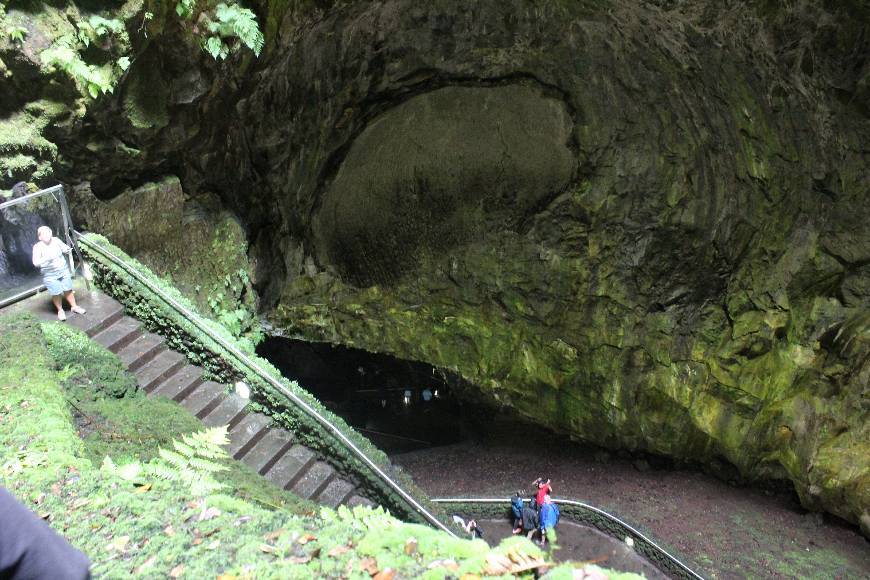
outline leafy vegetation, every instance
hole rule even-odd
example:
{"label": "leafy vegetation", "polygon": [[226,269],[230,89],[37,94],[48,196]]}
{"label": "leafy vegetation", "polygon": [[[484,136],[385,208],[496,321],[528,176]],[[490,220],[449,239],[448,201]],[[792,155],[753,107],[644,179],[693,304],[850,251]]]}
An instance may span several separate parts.
{"label": "leafy vegetation", "polygon": [[234,2],[228,3],[209,0],[179,0],[175,6],[175,11],[178,16],[200,40],[202,48],[218,61],[224,59],[240,45],[247,47],[258,57],[264,45],[264,38],[258,24],[254,12]]}
{"label": "leafy vegetation", "polygon": [[25,38],[28,31],[25,27],[17,25],[8,25],[5,30],[8,37],[12,42],[21,43],[23,42]]}
{"label": "leafy vegetation", "polygon": [[[93,98],[112,92],[117,81],[130,65],[130,59],[127,53],[130,48],[130,40],[123,23],[115,19],[106,19],[98,15],[92,15],[87,19],[77,23],[77,33],[62,35],[47,49],[42,52],[40,56],[45,65],[55,67],[64,72],[75,81],[77,85]],[[105,54],[106,63],[101,64],[90,63],[85,60],[84,52],[93,45]]]}
{"label": "leafy vegetation", "polygon": [[13,43],[22,43],[25,39],[28,32],[27,28],[21,25],[7,21],[5,3],[0,2],[0,28],[12,44]]}
{"label": "leafy vegetation", "polygon": [[[46,340],[41,333],[56,323],[40,325],[31,315],[0,317],[0,482],[92,559],[94,576],[144,578],[162,577],[197,578],[217,576],[271,578],[351,577],[367,578],[375,575],[432,578],[470,574],[481,575],[524,574],[531,577],[533,567],[552,567],[538,548],[522,539],[513,539],[492,550],[484,542],[455,539],[427,527],[402,523],[380,509],[363,508],[291,512],[266,508],[239,497],[196,488],[205,495],[198,501],[188,481],[180,477],[154,478],[149,468],[167,459],[131,458],[134,463],[118,464],[108,459],[100,470],[86,458],[61,386],[72,376],[54,361],[50,352],[64,355],[64,362],[83,350],[74,346],[73,353],[63,354],[57,334]],[[183,436],[180,447],[191,447],[171,463],[175,472],[208,472],[218,484],[234,490],[230,472],[203,466],[189,458],[208,456],[209,463],[219,464],[220,433]],[[564,566],[551,571],[552,578],[571,578],[571,570]],[[93,373],[93,364],[82,360],[82,368]],[[154,403],[142,398],[142,405]]]}
{"label": "leafy vegetation", "polygon": [[[101,95],[112,93],[119,80],[130,67],[135,56],[125,22],[118,18],[108,18],[99,14],[92,14],[76,20],[74,32],[61,35],[40,54],[43,64],[61,71],[73,80],[83,93],[95,99]],[[264,37],[259,27],[255,13],[235,2],[215,2],[211,0],[181,0],[176,3],[172,15],[180,20],[184,28],[197,39],[204,50],[217,60],[223,60],[243,46],[249,49],[258,56],[264,46]],[[142,10],[130,29],[148,38],[148,26],[155,18],[155,10]],[[28,30],[24,26],[3,22],[2,27],[11,42],[24,43]],[[0,4],[0,20],[4,20],[5,11]],[[166,26],[161,26],[156,29],[162,32]]]}
{"label": "leafy vegetation", "polygon": [[194,496],[202,496],[216,492],[227,487],[214,479],[217,473],[229,470],[223,463],[230,458],[223,447],[229,444],[226,425],[187,435],[182,435],[182,441],[173,441],[174,450],[161,449],[159,453],[163,462],[158,462],[152,465],[151,472],[161,478],[174,481],[180,481],[189,486]]}
{"label": "leafy vegetation", "polygon": [[75,399],[79,401],[85,398],[104,396],[119,398],[133,394],[138,389],[135,381],[127,372],[122,362],[113,354],[88,338],[84,333],[70,326],[61,324],[45,324],[43,328],[47,349],[55,361]]}
{"label": "leafy vegetation", "polygon": [[[237,296],[242,297],[238,302],[242,302],[251,284],[248,272],[243,268],[239,268],[236,272],[227,274],[212,287],[204,297],[214,318],[251,351],[264,337],[259,325],[256,314],[251,306],[244,304],[239,304],[237,308],[227,307]],[[213,242],[213,246],[216,251],[220,250],[221,241],[217,236]],[[203,289],[198,284],[195,289],[198,294]]]}

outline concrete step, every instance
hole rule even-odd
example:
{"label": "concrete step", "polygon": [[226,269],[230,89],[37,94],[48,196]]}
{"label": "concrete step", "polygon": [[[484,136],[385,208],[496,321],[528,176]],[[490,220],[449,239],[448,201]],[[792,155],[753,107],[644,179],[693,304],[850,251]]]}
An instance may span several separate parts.
{"label": "concrete step", "polygon": [[181,401],[181,405],[186,408],[199,419],[203,418],[221,403],[225,397],[226,391],[225,386],[219,384],[211,381],[206,381],[197,386],[192,392]]}
{"label": "concrete step", "polygon": [[85,316],[67,312],[67,323],[72,326],[84,331],[89,337],[92,337],[102,330],[110,326],[120,319],[123,315],[124,310],[121,304],[105,295],[99,294],[93,294],[87,302],[82,304],[87,310]]}
{"label": "concrete step", "polygon": [[202,419],[203,423],[209,427],[214,427],[227,424],[230,430],[240,421],[244,418],[244,410],[247,405],[248,401],[235,393],[231,393],[225,397],[223,401]]}
{"label": "concrete step", "polygon": [[265,474],[292,445],[293,437],[289,432],[279,428],[271,428],[266,433],[242,459],[245,463],[260,474]]}
{"label": "concrete step", "polygon": [[331,481],[317,497],[315,501],[320,504],[328,507],[335,508],[348,500],[350,496],[355,490],[355,486],[349,482],[337,476]]}
{"label": "concrete step", "polygon": [[268,431],[268,427],[270,424],[270,419],[264,415],[259,413],[249,413],[231,429],[228,436],[230,440],[230,444],[227,450],[232,457],[238,460],[249,452],[260,440]]}
{"label": "concrete step", "polygon": [[150,361],[135,371],[134,374],[140,387],[147,392],[149,392],[162,382],[171,376],[185,365],[186,361],[185,357],[173,351],[165,350],[157,355]]}
{"label": "concrete step", "polygon": [[335,476],[335,469],[325,462],[317,461],[312,465],[292,487],[292,491],[301,497],[308,499],[312,499],[319,495],[327,486]]}
{"label": "concrete step", "polygon": [[136,320],[129,317],[122,317],[121,319],[93,336],[93,340],[100,344],[112,352],[116,354],[123,348],[131,343],[141,335],[141,324]]}
{"label": "concrete step", "polygon": [[120,349],[117,354],[121,360],[131,372],[135,371],[146,363],[153,359],[160,351],[165,349],[165,342],[163,338],[156,334],[145,332],[139,336],[129,344]]}
{"label": "concrete step", "polygon": [[298,481],[302,476],[314,463],[316,459],[316,455],[308,448],[300,444],[295,444],[263,475],[269,480],[282,489],[288,489]]}
{"label": "concrete step", "polygon": [[346,505],[350,508],[360,505],[371,507],[374,507],[374,503],[370,500],[360,495],[356,494],[351,497],[347,500]]}
{"label": "concrete step", "polygon": [[148,396],[163,396],[178,402],[182,401],[186,397],[197,387],[203,382],[202,375],[202,369],[191,365],[186,365],[169,378],[158,384],[153,386]]}

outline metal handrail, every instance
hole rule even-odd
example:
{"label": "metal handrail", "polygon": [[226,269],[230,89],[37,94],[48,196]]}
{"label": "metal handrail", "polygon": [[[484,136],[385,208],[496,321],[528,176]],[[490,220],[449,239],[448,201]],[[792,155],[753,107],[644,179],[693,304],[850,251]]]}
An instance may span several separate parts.
{"label": "metal handrail", "polygon": [[[557,504],[578,507],[590,511],[607,519],[621,526],[657,551],[663,557],[668,560],[688,576],[696,580],[704,580],[704,578],[634,527],[615,516],[594,506],[576,500],[552,498],[552,501]],[[497,498],[434,498],[429,501],[439,504],[472,504],[476,503],[483,504],[495,504],[510,503],[511,499]]]}
{"label": "metal handrail", "polygon": [[217,343],[236,357],[245,366],[289,399],[334,436],[349,450],[431,525],[455,537],[454,533],[443,523],[401,487],[340,430],[336,427],[305,401],[283,385],[237,348],[215,333],[203,323],[197,314],[189,310],[169,296],[121,259],[95,242],[87,239],[81,232],[74,231],[75,237],[85,245],[101,254],[140,282]]}

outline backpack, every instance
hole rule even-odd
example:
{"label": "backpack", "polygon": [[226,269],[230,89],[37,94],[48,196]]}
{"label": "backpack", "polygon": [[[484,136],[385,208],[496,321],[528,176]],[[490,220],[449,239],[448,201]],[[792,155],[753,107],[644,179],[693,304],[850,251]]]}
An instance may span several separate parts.
{"label": "backpack", "polygon": [[523,503],[522,499],[518,497],[514,497],[511,501],[511,507],[514,518],[519,519],[523,518],[522,517]]}

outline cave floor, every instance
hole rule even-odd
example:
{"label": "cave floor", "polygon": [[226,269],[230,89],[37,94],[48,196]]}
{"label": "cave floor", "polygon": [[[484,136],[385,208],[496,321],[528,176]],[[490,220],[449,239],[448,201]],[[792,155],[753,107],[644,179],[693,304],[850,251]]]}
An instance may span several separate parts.
{"label": "cave floor", "polygon": [[525,427],[500,426],[480,434],[475,440],[392,456],[393,461],[410,473],[420,487],[433,497],[509,495],[518,489],[529,490],[531,481],[540,475],[552,479],[555,496],[585,501],[616,514],[649,535],[706,578],[870,578],[870,545],[857,529],[833,517],[805,512],[790,494],[735,486],[696,470],[672,468],[648,468],[636,459],[622,458],[563,440],[554,441],[552,435]]}

